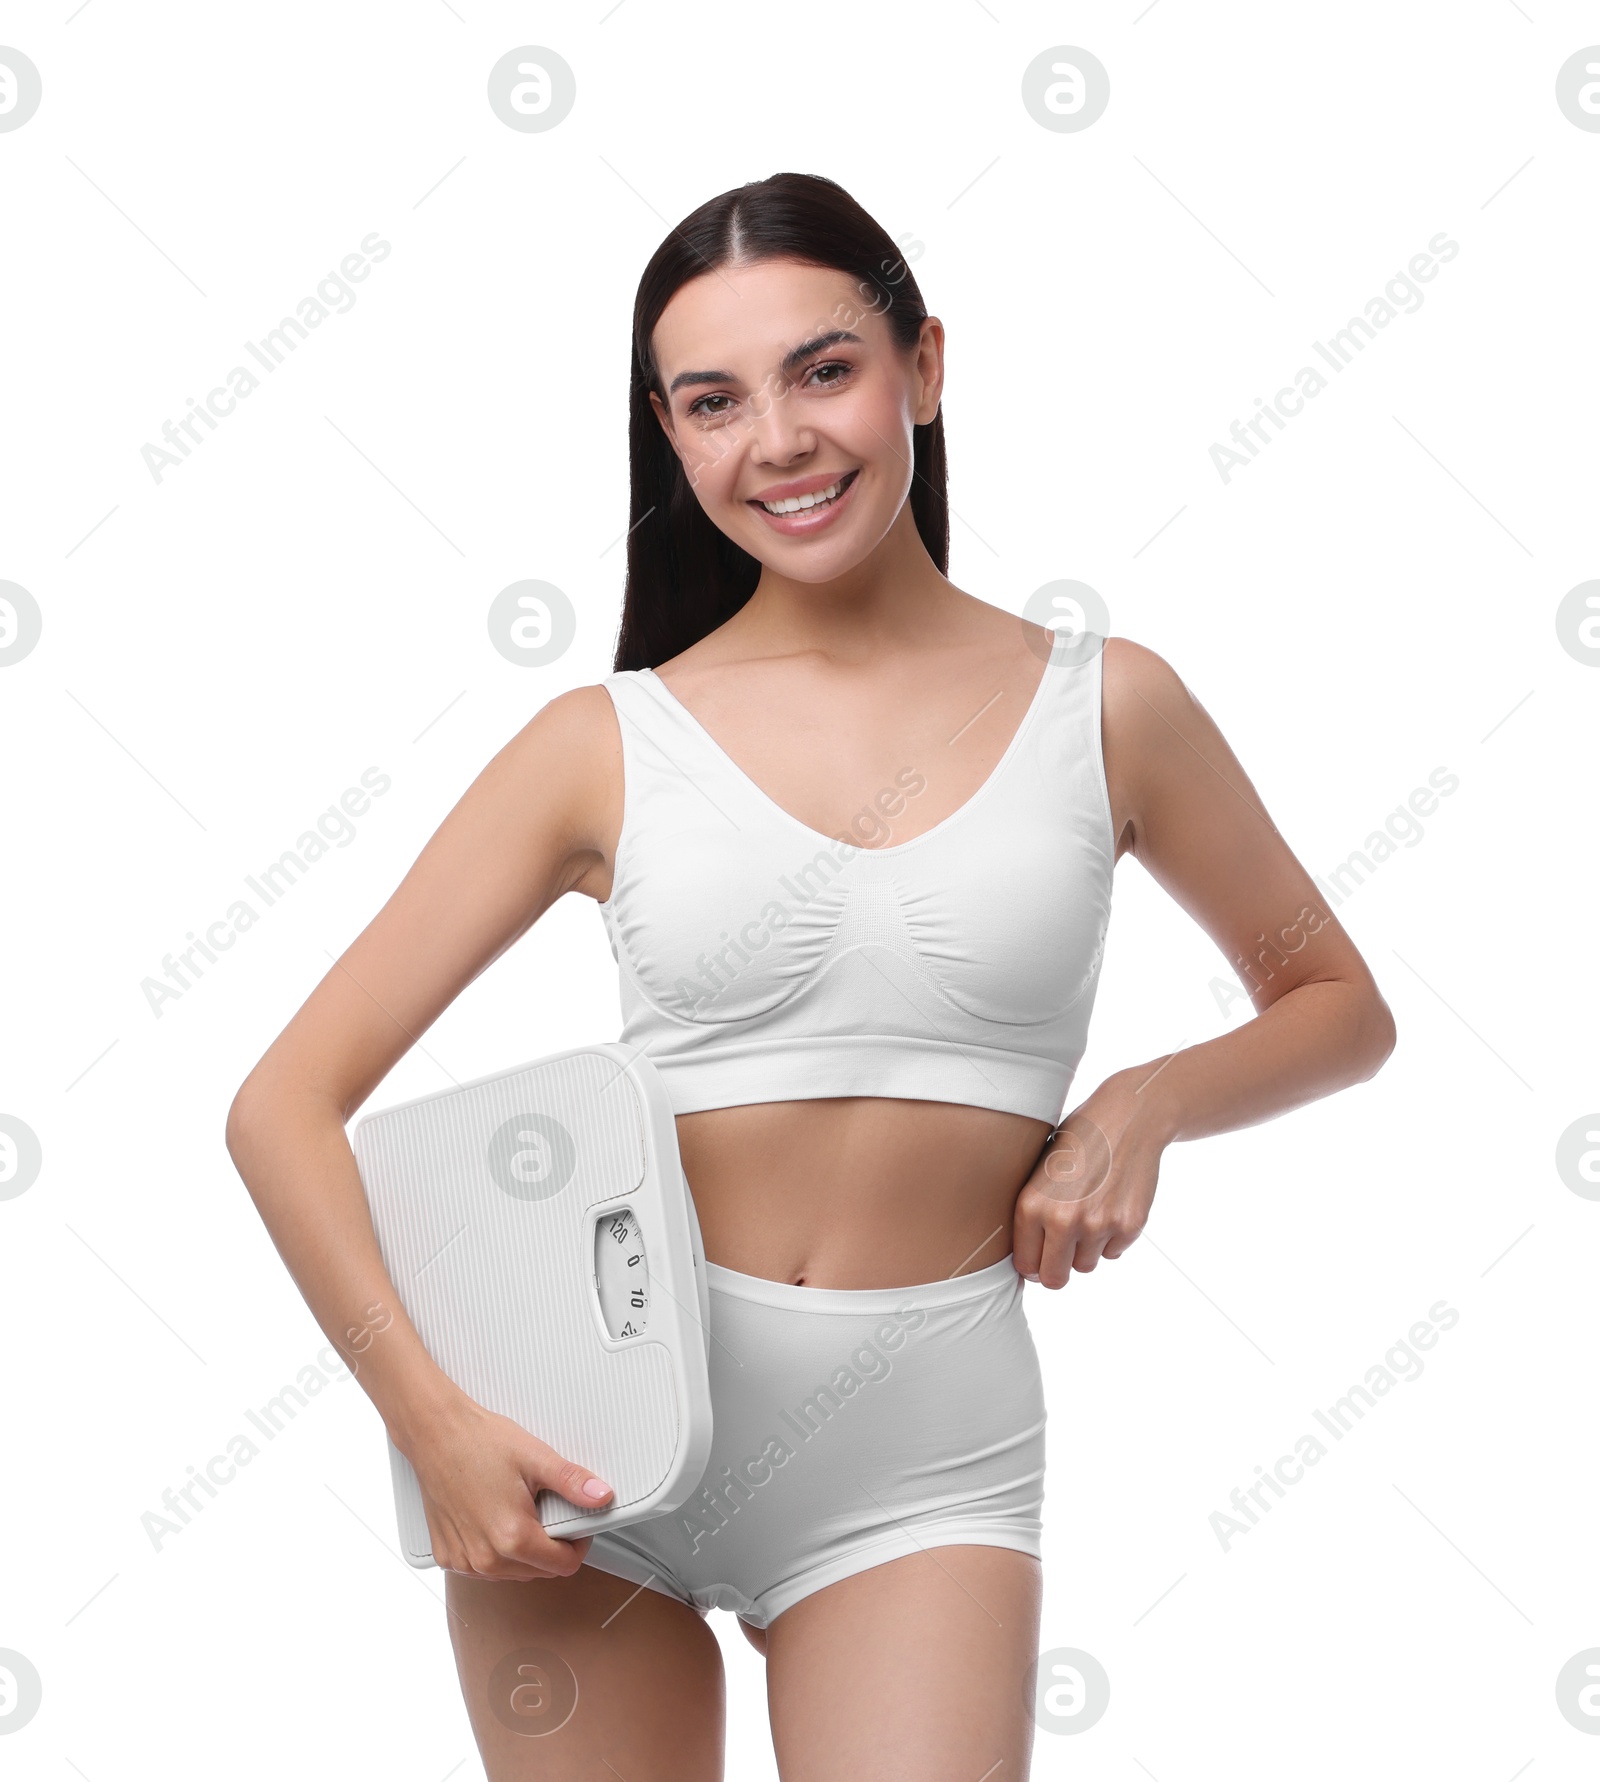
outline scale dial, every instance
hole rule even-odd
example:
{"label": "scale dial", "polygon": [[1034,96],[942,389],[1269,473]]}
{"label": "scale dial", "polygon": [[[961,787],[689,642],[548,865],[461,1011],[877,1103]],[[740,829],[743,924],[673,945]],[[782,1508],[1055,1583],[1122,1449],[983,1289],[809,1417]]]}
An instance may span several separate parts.
{"label": "scale dial", "polygon": [[595,1277],[602,1319],[611,1337],[619,1340],[638,1336],[647,1328],[649,1310],[649,1272],[644,1242],[631,1208],[598,1219],[595,1230]]}

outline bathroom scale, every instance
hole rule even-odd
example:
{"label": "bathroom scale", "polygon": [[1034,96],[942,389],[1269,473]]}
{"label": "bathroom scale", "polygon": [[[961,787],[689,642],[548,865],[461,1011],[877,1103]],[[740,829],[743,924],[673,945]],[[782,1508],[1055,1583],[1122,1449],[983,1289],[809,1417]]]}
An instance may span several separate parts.
{"label": "bathroom scale", "polygon": [[[671,1104],[654,1064],[636,1048],[604,1043],[557,1054],[367,1114],[354,1125],[351,1142],[385,1266],[426,1349],[447,1375],[476,1401],[515,1422],[614,1487],[610,1504],[586,1510],[546,1487],[535,1493],[535,1511],[547,1533],[572,1540],[677,1508],[700,1483],[712,1440],[707,1274],[698,1219],[681,1165]],[[390,1437],[388,1444],[402,1552],[418,1568],[435,1565],[417,1475]]]}

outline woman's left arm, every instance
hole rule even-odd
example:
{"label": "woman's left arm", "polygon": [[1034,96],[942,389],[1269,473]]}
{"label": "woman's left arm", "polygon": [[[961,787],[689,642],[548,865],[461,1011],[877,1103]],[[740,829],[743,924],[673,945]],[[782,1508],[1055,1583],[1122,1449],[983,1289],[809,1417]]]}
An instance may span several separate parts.
{"label": "woman's left arm", "polygon": [[1068,1115],[1047,1145],[1017,1201],[1012,1252],[1019,1272],[1052,1288],[1124,1252],[1144,1227],[1155,1195],[1160,1156],[1167,1144],[1252,1125],[1371,1077],[1394,1049],[1395,1021],[1365,962],[1269,818],[1257,793],[1209,715],[1162,657],[1124,638],[1106,640],[1102,665],[1102,737],[1113,808],[1122,818],[1117,852],[1130,851],[1223,950],[1258,1011],[1253,1019],[1218,1037],[1113,1074]]}

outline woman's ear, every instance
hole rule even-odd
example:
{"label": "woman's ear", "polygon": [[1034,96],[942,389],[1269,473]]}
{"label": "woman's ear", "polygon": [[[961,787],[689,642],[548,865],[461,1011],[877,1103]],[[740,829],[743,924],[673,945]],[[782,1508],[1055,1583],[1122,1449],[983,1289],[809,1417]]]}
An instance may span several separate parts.
{"label": "woman's ear", "polygon": [[922,397],[915,415],[916,424],[931,422],[937,415],[942,394],[944,334],[942,322],[937,317],[927,316],[923,320],[916,352],[916,370],[922,381]]}
{"label": "woman's ear", "polygon": [[652,390],[648,393],[650,402],[658,420],[681,463],[682,458],[671,417],[656,393]]}

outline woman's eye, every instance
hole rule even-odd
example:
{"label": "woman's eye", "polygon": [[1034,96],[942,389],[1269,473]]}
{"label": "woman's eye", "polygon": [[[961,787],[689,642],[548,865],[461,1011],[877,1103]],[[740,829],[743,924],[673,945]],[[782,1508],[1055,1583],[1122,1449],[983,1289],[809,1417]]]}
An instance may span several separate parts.
{"label": "woman's eye", "polygon": [[[831,361],[811,367],[807,374],[807,379],[816,381],[821,387],[830,388],[842,381],[856,368],[848,361]],[[717,418],[728,412],[727,407],[712,407],[707,405],[716,404],[733,405],[735,399],[724,394],[709,394],[695,400],[688,405],[687,414],[692,417],[705,418]],[[830,376],[823,376],[827,373],[837,374]]]}

